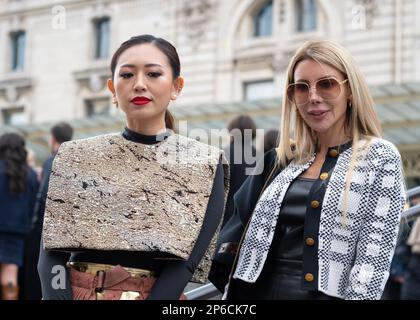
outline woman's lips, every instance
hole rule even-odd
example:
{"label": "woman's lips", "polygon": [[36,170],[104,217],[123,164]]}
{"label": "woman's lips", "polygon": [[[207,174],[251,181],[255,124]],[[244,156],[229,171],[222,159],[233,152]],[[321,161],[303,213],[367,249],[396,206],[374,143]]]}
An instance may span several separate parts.
{"label": "woman's lips", "polygon": [[151,99],[144,97],[136,97],[132,99],[131,102],[136,105],[143,105],[148,104],[151,100]]}
{"label": "woman's lips", "polygon": [[321,119],[327,114],[328,110],[320,110],[318,111],[312,111],[308,112],[308,115],[313,118],[318,120]]}

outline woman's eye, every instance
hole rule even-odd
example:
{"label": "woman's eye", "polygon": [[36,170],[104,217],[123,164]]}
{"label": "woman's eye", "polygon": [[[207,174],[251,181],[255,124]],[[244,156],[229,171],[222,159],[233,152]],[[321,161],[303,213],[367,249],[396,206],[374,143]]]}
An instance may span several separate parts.
{"label": "woman's eye", "polygon": [[161,73],[157,72],[149,72],[148,75],[153,78],[157,78],[157,77],[161,76]]}
{"label": "woman's eye", "polygon": [[127,79],[133,76],[133,74],[131,73],[121,73],[120,76],[125,79]]}
{"label": "woman's eye", "polygon": [[308,86],[305,84],[303,84],[299,83],[295,85],[295,90],[299,92],[304,92],[308,91]]}
{"label": "woman's eye", "polygon": [[334,86],[334,80],[328,79],[324,80],[319,81],[319,85],[321,88],[328,89]]}

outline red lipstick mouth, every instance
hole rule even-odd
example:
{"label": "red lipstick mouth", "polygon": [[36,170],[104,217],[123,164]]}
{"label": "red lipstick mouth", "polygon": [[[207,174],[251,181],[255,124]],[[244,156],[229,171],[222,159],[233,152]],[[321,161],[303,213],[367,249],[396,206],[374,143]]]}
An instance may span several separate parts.
{"label": "red lipstick mouth", "polygon": [[153,100],[143,96],[141,97],[136,97],[131,100],[132,103],[138,105],[144,105],[148,103]]}

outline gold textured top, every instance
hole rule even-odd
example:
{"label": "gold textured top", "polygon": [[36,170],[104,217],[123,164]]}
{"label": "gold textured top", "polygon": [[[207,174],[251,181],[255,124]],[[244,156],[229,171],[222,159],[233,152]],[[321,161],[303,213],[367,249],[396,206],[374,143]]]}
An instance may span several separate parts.
{"label": "gold textured top", "polygon": [[[141,144],[127,140],[120,134],[109,134],[91,138],[66,142],[60,148],[55,158],[51,174],[45,213],[43,235],[45,249],[55,249],[78,250],[82,249],[142,251],[159,251],[172,254],[182,259],[188,259],[197,239],[202,226],[212,188],[217,166],[222,156],[222,150],[173,133],[165,141],[151,145]],[[217,234],[214,235],[211,245],[202,261],[206,266],[201,265],[197,268],[205,272],[209,269]],[[227,162],[223,160],[225,176],[225,200],[228,190],[228,169]]]}

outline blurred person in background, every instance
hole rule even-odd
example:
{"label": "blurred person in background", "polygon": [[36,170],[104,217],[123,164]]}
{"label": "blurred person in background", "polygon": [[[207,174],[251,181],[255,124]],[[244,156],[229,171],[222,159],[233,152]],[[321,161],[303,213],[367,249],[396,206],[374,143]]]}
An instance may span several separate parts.
{"label": "blurred person in background", "polygon": [[37,191],[39,186],[35,172],[27,165],[27,152],[25,148],[25,141],[20,135],[13,133],[5,133],[0,138],[0,264],[1,296],[2,300],[17,300],[19,295],[18,272],[18,268],[23,265],[24,247],[24,240],[30,229],[35,203]]}
{"label": "blurred person in background", "polygon": [[69,123],[63,122],[59,122],[52,127],[50,131],[49,146],[51,153],[50,157],[43,163],[42,170],[42,179],[39,192],[37,196],[36,212],[35,213],[36,223],[38,226],[39,230],[41,230],[43,221],[43,217],[45,209],[45,204],[47,196],[49,181],[53,162],[58,151],[62,143],[66,142],[71,140],[73,136],[73,127]]}
{"label": "blurred person in background", "polygon": [[[409,236],[405,246],[403,246],[397,256],[404,266],[405,272],[402,283],[401,290],[401,300],[420,300],[420,217],[417,217],[413,224],[409,232]],[[419,205],[420,203],[420,196],[417,196],[410,200],[412,206]]]}
{"label": "blurred person in background", "polygon": [[264,153],[265,153],[277,147],[278,146],[279,130],[275,129],[270,129],[268,130],[267,130],[264,136]]}
{"label": "blurred person in background", "polygon": [[222,226],[223,226],[233,213],[233,196],[240,187],[255,166],[256,162],[256,150],[253,145],[256,134],[256,125],[252,118],[248,115],[239,115],[230,121],[227,127],[230,134],[230,145],[224,149],[229,162],[230,174],[230,187],[226,203],[225,211]]}
{"label": "blurred person in background", "polygon": [[[394,255],[391,264],[390,275],[386,284],[384,290],[381,300],[401,300],[401,293],[402,287],[407,269],[408,260],[411,255],[410,248],[407,244],[407,240],[409,236],[411,230],[413,226],[413,221],[409,221],[409,222],[402,220],[400,225],[397,242]],[[406,203],[404,210],[409,209],[412,204],[412,201]]]}
{"label": "blurred person in background", "polygon": [[59,122],[52,127],[50,131],[50,135],[48,143],[50,149],[51,155],[43,164],[41,174],[41,182],[39,191],[37,197],[31,231],[25,241],[25,247],[24,264],[21,270],[21,298],[28,300],[40,300],[42,297],[41,287],[37,267],[42,229],[43,220],[50,176],[54,159],[61,144],[71,140],[73,135],[73,128],[68,122]]}
{"label": "blurred person in background", "polygon": [[41,182],[42,176],[42,168],[38,166],[37,165],[36,163],[37,161],[35,152],[32,149],[28,148],[27,149],[27,160],[28,166],[36,172],[38,181]]}

